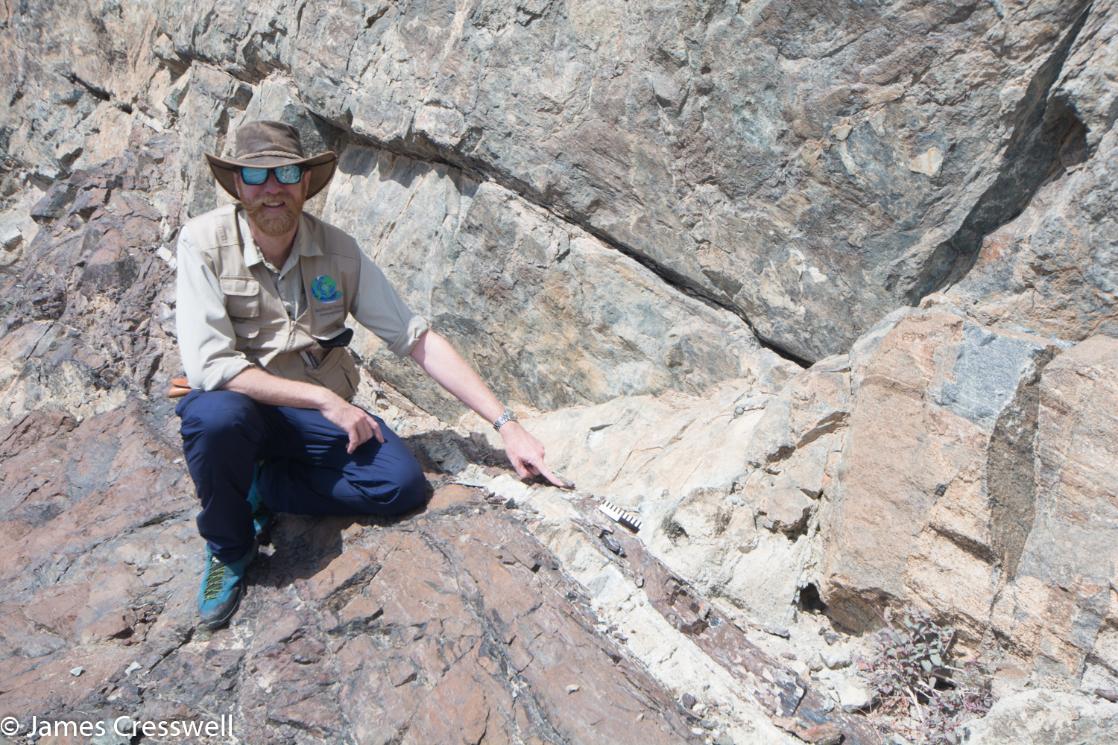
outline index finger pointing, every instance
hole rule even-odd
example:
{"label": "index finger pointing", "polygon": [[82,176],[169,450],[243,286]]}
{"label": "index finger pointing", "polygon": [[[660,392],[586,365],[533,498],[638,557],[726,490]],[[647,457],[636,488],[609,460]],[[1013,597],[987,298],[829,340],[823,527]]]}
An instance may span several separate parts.
{"label": "index finger pointing", "polygon": [[546,467],[543,463],[538,463],[536,467],[540,474],[544,476],[550,483],[559,488],[569,490],[575,487],[574,483],[556,474]]}

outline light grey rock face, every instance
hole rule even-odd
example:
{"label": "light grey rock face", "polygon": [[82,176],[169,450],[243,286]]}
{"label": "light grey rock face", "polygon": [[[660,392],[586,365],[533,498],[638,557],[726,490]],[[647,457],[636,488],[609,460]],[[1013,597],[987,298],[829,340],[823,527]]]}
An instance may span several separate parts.
{"label": "light grey rock face", "polygon": [[[617,398],[600,405],[559,410],[526,420],[526,426],[543,441],[553,468],[574,481],[580,493],[604,498],[641,517],[641,541],[655,555],[695,587],[721,600],[738,621],[760,628],[786,628],[795,621],[802,589],[815,580],[820,541],[818,529],[821,498],[830,483],[847,411],[848,371],[842,357],[803,372],[786,361],[765,377],[728,381],[698,397],[679,394]],[[480,430],[496,448],[501,444],[492,430]]]}
{"label": "light grey rock face", "polygon": [[865,329],[899,304],[917,299],[949,278],[958,260],[970,260],[984,234],[1014,215],[1047,172],[1048,141],[1064,132],[1039,132],[1046,92],[1058,76],[1085,4],[1049,1],[1010,5],[974,1],[834,4],[775,1],[719,6],[682,0],[658,7],[590,2],[468,3],[433,0],[403,4],[333,5],[328,8],[259,8],[251,13],[225,13],[211,3],[164,7],[157,26],[167,53],[182,60],[203,59],[250,81],[275,72],[289,76],[312,111],[340,127],[395,150],[446,160],[476,171],[583,226],[614,247],[654,263],[665,276],[747,316],[762,337],[805,358],[843,350]]}
{"label": "light grey rock face", "polygon": [[1118,199],[1118,132],[1114,127],[1118,114],[1118,7],[1112,2],[1095,2],[1059,79],[1048,98],[1046,117],[1047,127],[1061,120],[1077,122],[1059,148],[1050,179],[1020,216],[988,237],[969,274],[949,291],[949,295],[986,324],[1022,329],[1079,341],[1095,333],[1118,335],[1118,212],[1113,208]]}
{"label": "light grey rock face", "polygon": [[[456,170],[353,145],[343,153],[324,217],[356,236],[417,311],[467,355],[503,399],[530,403],[544,409],[605,401],[613,397],[674,390],[698,393],[720,381],[748,376],[761,378],[771,366],[787,364],[760,345],[739,317],[676,292],[648,269],[608,248],[592,236],[523,201],[516,194],[492,182],[478,182]],[[456,410],[410,360],[399,361],[389,353],[372,354],[376,344],[366,338],[356,348],[370,354],[377,373],[430,410],[449,413]]]}
{"label": "light grey rock face", "polygon": [[[802,534],[787,537],[775,525],[767,529],[759,525],[757,495],[752,500],[733,493],[753,469],[747,465],[747,454],[763,413],[758,399],[767,400],[776,392],[767,380],[743,380],[727,382],[700,398],[678,394],[618,398],[601,405],[555,411],[527,421],[526,426],[541,439],[556,470],[573,480],[581,493],[603,498],[638,515],[642,522],[641,539],[648,549],[686,580],[730,604],[743,621],[757,625],[785,626],[793,619],[795,599],[803,568],[811,558],[812,542]],[[500,443],[491,430],[487,433],[495,447]],[[775,500],[769,508],[774,514],[781,503]]]}
{"label": "light grey rock face", "polygon": [[998,701],[984,718],[967,726],[971,736],[965,741],[970,745],[998,745],[1012,742],[1016,745],[1075,745],[1111,742],[1118,731],[1118,705],[1077,695],[1047,690],[1020,692]]}

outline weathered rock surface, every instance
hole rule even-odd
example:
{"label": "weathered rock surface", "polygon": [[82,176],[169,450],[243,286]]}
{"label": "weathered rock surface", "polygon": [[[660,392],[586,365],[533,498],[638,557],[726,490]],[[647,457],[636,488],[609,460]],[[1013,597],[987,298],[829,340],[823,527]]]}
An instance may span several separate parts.
{"label": "weathered rock surface", "polygon": [[[698,742],[673,696],[600,632],[581,590],[513,515],[468,490],[443,490],[424,514],[390,525],[288,518],[280,523],[273,551],[251,570],[251,588],[231,630],[206,638],[194,632],[194,594],[200,546],[190,519],[195,507],[192,486],[176,463],[177,447],[167,430],[152,430],[148,414],[132,407],[83,421],[33,414],[23,418],[3,439],[3,534],[9,557],[3,567],[3,675],[0,704],[4,711],[67,720],[77,711],[94,722],[126,714],[137,720],[232,714],[238,736],[267,742],[624,742],[635,736],[650,742]],[[77,665],[85,669],[77,679],[68,672]]]}
{"label": "weathered rock surface", "polygon": [[[395,278],[414,310],[425,315],[472,360],[503,399],[526,402],[543,409],[606,401],[617,396],[676,390],[697,393],[725,379],[759,376],[782,360],[761,346],[740,318],[674,291],[649,270],[613,250],[581,229],[565,223],[493,182],[478,182],[456,170],[353,145],[344,152],[325,215],[338,226],[365,237],[378,263]],[[456,412],[411,363],[374,350],[381,345],[374,338],[357,345],[380,376],[430,410],[452,415]]]}
{"label": "weathered rock surface", "polygon": [[[212,635],[196,631],[194,601],[199,544],[191,519],[196,505],[182,466],[167,403],[148,410],[132,405],[83,420],[35,412],[22,417],[1,438],[3,535],[11,560],[3,565],[0,705],[28,726],[32,714],[43,720],[83,718],[90,721],[231,718],[234,733],[275,742],[632,742],[699,742],[724,736],[735,742],[793,742],[784,732],[814,743],[878,741],[866,724],[843,718],[819,692],[749,643],[746,633],[711,608],[632,539],[621,538],[633,563],[621,562],[594,537],[595,503],[568,503],[553,490],[526,487],[503,475],[503,484],[517,489],[517,506],[462,486],[441,488],[425,512],[394,522],[281,518],[272,546],[250,571],[250,589],[231,628]],[[678,704],[686,692],[704,703],[701,720]]]}
{"label": "weathered rock surface", "polygon": [[[1016,216],[1050,172],[1061,144],[1100,119],[1049,103],[1106,86],[1109,3],[1097,3],[1085,20],[1086,2],[977,3],[972,0],[819,9],[781,0],[719,9],[682,1],[655,10],[541,2],[523,8],[496,4],[419,3],[337,7],[311,14],[284,5],[231,14],[210,3],[123,7],[94,18],[64,5],[11,22],[18,52],[4,73],[15,104],[7,125],[9,148],[47,180],[100,152],[87,152],[78,135],[118,126],[127,112],[184,133],[185,180],[192,189],[206,180],[196,158],[202,147],[221,148],[227,126],[266,81],[289,80],[301,104],[337,128],[338,143],[374,144],[427,160],[444,161],[499,184],[654,267],[660,275],[746,317],[762,337],[804,358],[840,351],[891,309],[941,286],[976,254],[984,235]],[[108,53],[72,59],[63,29],[75,25]],[[69,86],[52,85],[51,102],[22,100],[14,91],[54,72]],[[195,213],[211,199],[194,190],[186,202]],[[111,64],[119,56],[135,61],[126,67]],[[31,130],[32,119],[52,125]]]}
{"label": "weathered rock surface", "polygon": [[[534,517],[529,527],[570,569],[591,594],[591,601],[612,632],[652,673],[683,688],[711,714],[721,716],[732,741],[764,742],[784,740],[776,728],[758,725],[758,712],[764,712],[779,729],[810,743],[877,742],[880,737],[865,721],[836,712],[834,700],[751,642],[747,633],[685,580],[669,571],[637,538],[622,531],[598,512],[599,498],[580,494],[569,496],[555,489],[532,489],[504,475],[493,477],[470,468],[459,480],[477,484],[515,509],[523,509]],[[684,637],[668,648],[658,642],[676,632]]]}
{"label": "weathered rock surface", "polygon": [[[604,498],[642,518],[642,540],[657,557],[704,592],[729,604],[739,621],[763,628],[783,628],[794,620],[799,592],[808,581],[805,570],[816,561],[817,542],[808,527],[813,525],[837,431],[845,417],[846,373],[821,366],[817,375],[792,377],[798,369],[786,363],[764,378],[726,382],[699,398],[681,394],[619,398],[602,405],[561,410],[529,419],[528,427],[541,439],[555,468],[575,481],[579,492]],[[491,433],[482,432],[494,447],[500,443]]]}
{"label": "weathered rock surface", "polygon": [[1114,471],[1118,425],[1113,408],[1117,339],[1098,335],[1064,352],[1039,338],[979,327],[948,305],[933,305],[894,317],[853,352],[851,413],[829,507],[822,517],[821,591],[830,616],[849,628],[871,629],[881,625],[881,608],[917,602],[960,631],[963,644],[999,648],[1005,675],[1056,687],[1111,688],[1117,679],[1114,656],[1115,602],[1113,579],[1118,484]]}
{"label": "weathered rock surface", "polygon": [[[820,548],[819,523],[841,444],[848,407],[849,369],[844,358],[835,358],[802,375],[789,365],[768,379],[731,381],[698,398],[684,395],[620,398],[605,404],[557,411],[530,418],[526,425],[545,442],[552,466],[576,482],[578,503],[594,506],[604,499],[639,516],[641,551],[655,557],[687,584],[701,600],[699,615],[712,613],[752,632],[749,638],[771,657],[782,660],[833,707],[841,706],[840,690],[855,686],[850,649],[831,648],[830,627],[817,623],[820,606],[817,589]],[[510,481],[477,476],[475,469],[460,464],[458,478],[486,488],[527,509],[539,509],[546,525],[566,514],[533,495]],[[629,607],[633,589],[619,592],[596,574],[587,580],[609,613]],[[624,530],[614,524],[614,533],[601,538],[600,543],[621,549],[623,565],[635,551],[624,539]],[[547,544],[564,546],[569,530],[540,528]],[[714,634],[712,657],[742,646]],[[468,458],[447,456],[443,462],[465,464]],[[634,627],[622,610],[622,630]],[[482,430],[471,435],[471,443],[487,434]],[[830,663],[814,663],[825,655]],[[782,514],[796,515],[781,523]],[[570,559],[575,567],[587,562]]]}
{"label": "weathered rock surface", "polygon": [[[930,605],[968,616],[971,629],[981,629],[998,586],[992,571],[995,561],[1016,561],[1022,537],[1011,535],[1021,517],[1013,511],[1020,501],[1000,506],[1000,500],[1026,500],[1014,478],[1027,478],[1034,466],[1027,450],[1030,418],[1035,428],[1036,384],[1040,370],[1057,350],[1042,338],[993,332],[972,323],[951,306],[932,306],[894,316],[852,353],[851,412],[834,495],[834,508],[824,539],[823,598],[833,616],[849,627],[861,630],[880,627],[882,605],[912,592]],[[948,569],[968,581],[946,585],[935,578]]]}
{"label": "weathered rock surface", "polygon": [[[156,23],[162,47],[175,49],[169,65],[204,60],[251,81],[273,72],[289,75],[311,109],[335,125],[392,149],[446,160],[483,174],[598,234],[619,249],[653,263],[663,274],[748,317],[763,337],[805,358],[838,351],[896,305],[937,287],[959,256],[978,249],[955,239],[971,212],[983,210],[966,228],[980,234],[1011,217],[1043,177],[1043,168],[1002,161],[1006,147],[1023,147],[1035,135],[1035,115],[1076,36],[1085,3],[1038,2],[1008,6],[971,2],[819,8],[783,1],[720,8],[684,1],[655,9],[541,2],[522,7],[495,3],[426,2],[404,6],[340,7],[312,15],[276,7],[247,17],[209,12],[210,5],[168,6]],[[982,197],[1004,175],[994,197]]]}
{"label": "weathered rock surface", "polygon": [[971,736],[965,741],[971,745],[993,745],[1010,742],[1020,745],[1077,745],[1112,741],[1118,729],[1118,705],[1102,701],[1091,701],[1082,696],[1044,691],[1026,691],[1006,697],[997,703],[985,718],[969,726]]}
{"label": "weathered rock surface", "polygon": [[1019,560],[1005,567],[1011,583],[998,599],[991,619],[994,633],[1009,640],[1010,652],[1039,685],[1079,684],[1087,690],[1118,687],[1118,590],[1115,586],[1115,568],[1118,564],[1118,375],[1118,338],[1100,336],[1091,338],[1057,357],[1045,370],[1040,385],[1037,419],[1035,485],[1026,513],[1018,517],[1026,526]]}
{"label": "weathered rock surface", "polygon": [[[9,550],[0,566],[0,714],[164,717],[232,713],[238,732],[271,741],[450,742],[874,742],[850,695],[857,641],[835,635],[828,619],[862,632],[876,627],[880,607],[921,605],[960,631],[960,645],[997,665],[999,692],[1026,685],[1086,691],[1118,689],[1116,327],[1117,17],[1114,0],[864,3],[791,2],[634,4],[476,1],[336,4],[63,2],[0,6],[0,534]],[[206,638],[194,632],[195,510],[162,384],[179,366],[173,338],[173,245],[179,225],[219,201],[201,154],[222,151],[239,121],[275,116],[299,127],[309,150],[335,148],[342,156],[338,178],[310,208],[353,232],[416,306],[460,346],[504,398],[543,412],[530,420],[557,468],[580,484],[575,496],[523,485],[496,471],[495,443],[448,423],[461,411],[366,334],[354,345],[365,367],[404,395],[363,382],[361,400],[389,412],[443,486],[429,511],[392,524],[285,520],[232,629]],[[975,732],[980,741],[1013,732],[1024,742],[1106,739],[1113,712],[1044,691],[1006,699]],[[599,496],[639,513],[645,527],[633,537],[595,511]],[[818,363],[803,373],[775,352]]]}
{"label": "weathered rock surface", "polygon": [[1118,115],[1118,91],[1113,81],[1118,74],[1118,9],[1113,2],[1095,2],[1056,84],[1046,98],[1042,127],[1064,132],[1046,181],[1020,216],[988,236],[973,268],[948,293],[985,324],[1025,329],[1074,341],[1099,333],[1118,336],[1118,227],[1113,206],[1118,195],[1113,173],[1118,172],[1118,132],[1113,128]]}
{"label": "weathered rock surface", "polygon": [[170,252],[160,244],[166,235],[164,205],[173,202],[173,179],[164,170],[176,143],[172,136],[132,141],[133,148],[96,168],[76,171],[70,178],[54,185],[31,209],[40,227],[17,261],[0,274],[0,330],[0,391],[5,401],[0,424],[41,407],[60,409],[78,417],[121,407],[129,395],[144,394],[163,385],[169,372],[179,367],[171,333],[173,324],[173,275]]}

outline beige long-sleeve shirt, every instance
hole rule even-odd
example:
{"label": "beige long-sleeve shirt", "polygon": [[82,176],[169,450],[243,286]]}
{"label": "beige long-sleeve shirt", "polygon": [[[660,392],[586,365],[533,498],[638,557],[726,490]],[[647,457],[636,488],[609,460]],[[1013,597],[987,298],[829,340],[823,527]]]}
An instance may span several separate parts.
{"label": "beige long-sleeve shirt", "polygon": [[[201,257],[200,248],[193,243],[189,223],[180,233],[177,249],[177,299],[176,326],[183,366],[192,387],[207,390],[218,389],[254,362],[237,350],[234,327],[226,308],[226,301],[219,279]],[[360,258],[358,289],[350,309],[352,317],[382,339],[391,351],[400,356],[408,355],[418,340],[429,327],[427,320],[411,311],[377,265],[362,252]],[[307,301],[298,266],[302,256],[319,253],[319,248],[309,245],[314,231],[307,229],[308,216],[303,214],[291,253],[284,266],[277,269],[267,263],[252,239],[249,226],[243,212],[238,212],[245,264],[250,267],[260,264],[266,266],[290,319],[298,319],[306,308]]]}

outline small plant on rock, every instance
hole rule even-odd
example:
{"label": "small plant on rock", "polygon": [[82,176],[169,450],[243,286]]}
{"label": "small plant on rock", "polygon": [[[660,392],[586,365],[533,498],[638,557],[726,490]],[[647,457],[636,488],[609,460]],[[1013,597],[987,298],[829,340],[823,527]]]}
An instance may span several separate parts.
{"label": "small plant on rock", "polygon": [[909,742],[930,745],[955,745],[964,741],[965,734],[962,726],[966,721],[984,715],[992,704],[988,672],[975,662],[956,662],[953,653],[955,631],[937,624],[923,611],[908,611],[896,620],[888,609],[885,616],[886,625],[874,635],[871,656],[858,661],[859,670],[874,690],[876,703],[871,713],[878,719],[878,725],[888,733],[899,735]]}

